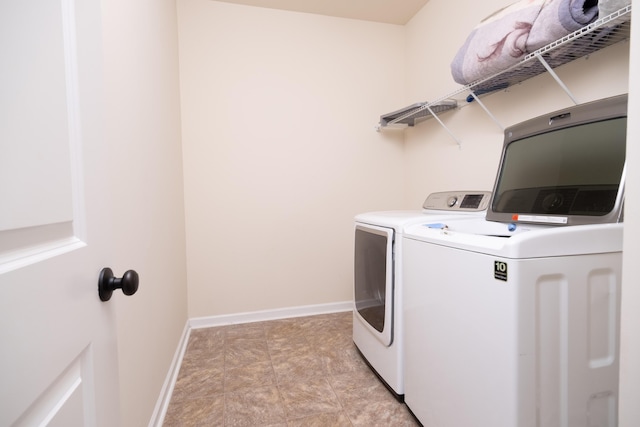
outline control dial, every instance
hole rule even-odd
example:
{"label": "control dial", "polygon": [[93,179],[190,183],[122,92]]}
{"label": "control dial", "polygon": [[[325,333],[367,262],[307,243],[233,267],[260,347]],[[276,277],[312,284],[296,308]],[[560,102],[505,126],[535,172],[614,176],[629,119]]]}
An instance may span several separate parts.
{"label": "control dial", "polygon": [[451,208],[455,206],[457,204],[458,198],[457,196],[452,196],[447,199],[447,206]]}

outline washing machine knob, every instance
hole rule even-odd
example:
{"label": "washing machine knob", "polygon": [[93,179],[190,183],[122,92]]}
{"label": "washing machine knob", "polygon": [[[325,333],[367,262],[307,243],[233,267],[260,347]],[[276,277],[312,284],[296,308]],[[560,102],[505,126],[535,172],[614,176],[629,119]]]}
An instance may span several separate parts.
{"label": "washing machine knob", "polygon": [[453,196],[449,198],[448,197],[447,203],[448,207],[452,207],[455,206],[458,200],[457,196]]}

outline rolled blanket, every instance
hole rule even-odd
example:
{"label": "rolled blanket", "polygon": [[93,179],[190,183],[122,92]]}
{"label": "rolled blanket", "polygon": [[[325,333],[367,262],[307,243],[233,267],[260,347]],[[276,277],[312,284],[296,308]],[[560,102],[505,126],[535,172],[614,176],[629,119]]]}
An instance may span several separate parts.
{"label": "rolled blanket", "polygon": [[585,26],[594,21],[599,17],[598,0],[550,0],[545,3],[540,12],[531,29],[527,43],[527,51],[532,52]]}
{"label": "rolled blanket", "polygon": [[468,84],[504,70],[520,61],[525,55],[594,21],[598,16],[597,0],[521,0],[498,11],[484,20],[471,32],[463,45],[458,51],[451,64],[451,70],[454,80],[461,84]]}
{"label": "rolled blanket", "polygon": [[467,84],[500,71],[518,62],[526,53],[526,42],[531,28],[546,0],[521,0],[502,9],[485,19],[470,33],[462,47],[458,51],[451,65],[451,69],[454,80],[461,84]]}

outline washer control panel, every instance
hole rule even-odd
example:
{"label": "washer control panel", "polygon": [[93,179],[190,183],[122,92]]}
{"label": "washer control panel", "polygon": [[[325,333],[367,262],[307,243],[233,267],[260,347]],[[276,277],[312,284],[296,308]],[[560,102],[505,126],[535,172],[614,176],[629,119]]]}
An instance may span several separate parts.
{"label": "washer control panel", "polygon": [[487,209],[491,196],[491,192],[483,191],[448,191],[446,192],[437,192],[429,195],[423,204],[423,209],[428,210],[462,211],[471,212],[479,212]]}

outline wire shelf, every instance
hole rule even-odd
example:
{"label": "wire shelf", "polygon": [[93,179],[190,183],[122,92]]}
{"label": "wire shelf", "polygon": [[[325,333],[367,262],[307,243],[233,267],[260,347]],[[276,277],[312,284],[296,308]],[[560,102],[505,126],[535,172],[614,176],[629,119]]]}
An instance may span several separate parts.
{"label": "wire shelf", "polygon": [[432,113],[438,113],[457,108],[457,101],[453,100],[443,100],[437,103],[416,103],[404,108],[381,116],[380,121],[380,126],[385,127],[395,125],[400,125],[413,126],[417,123],[431,117]]}
{"label": "wire shelf", "polygon": [[403,109],[381,116],[379,124],[375,127],[378,131],[390,127],[399,127],[413,126],[418,122],[431,118],[435,114],[457,108],[460,102],[472,102],[482,96],[513,86],[533,77],[617,43],[629,39],[630,35],[631,13],[631,5],[627,6],[533,52],[529,54],[518,63],[496,74],[461,87],[457,90],[434,101],[417,103]]}

